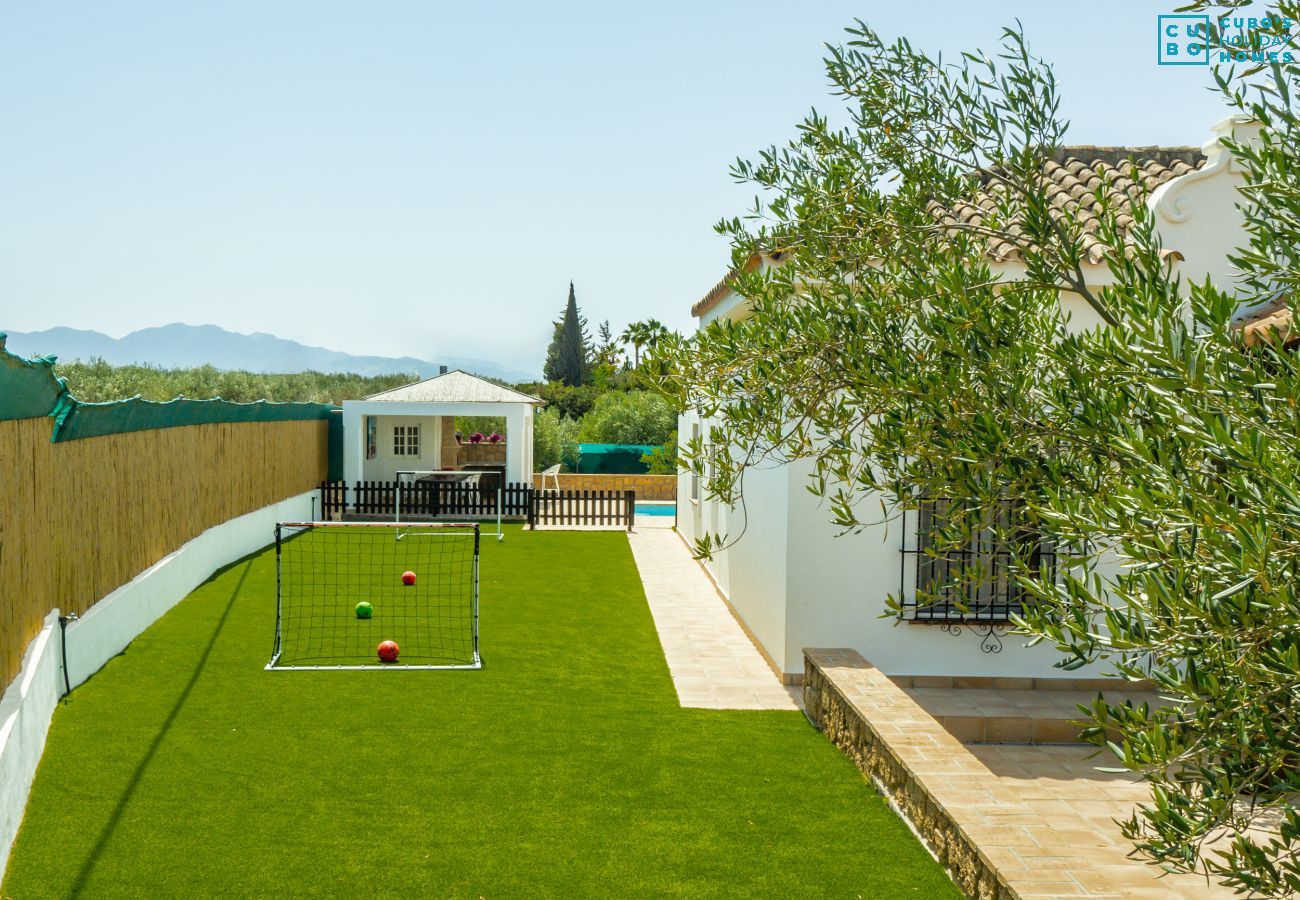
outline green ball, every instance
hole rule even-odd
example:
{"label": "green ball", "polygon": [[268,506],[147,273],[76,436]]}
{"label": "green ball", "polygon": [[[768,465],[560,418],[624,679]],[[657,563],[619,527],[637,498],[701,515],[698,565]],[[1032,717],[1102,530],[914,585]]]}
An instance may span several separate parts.
{"label": "green ball", "polygon": [[373,614],[373,608],[371,603],[366,601],[361,601],[356,605],[355,614],[358,619],[370,619]]}

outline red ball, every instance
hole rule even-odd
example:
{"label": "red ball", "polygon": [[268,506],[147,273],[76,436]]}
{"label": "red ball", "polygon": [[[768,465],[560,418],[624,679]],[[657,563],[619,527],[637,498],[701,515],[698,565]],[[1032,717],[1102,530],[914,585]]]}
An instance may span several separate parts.
{"label": "red ball", "polygon": [[402,574],[401,579],[404,586],[413,586],[416,582],[416,576],[414,572],[408,570]]}
{"label": "red ball", "polygon": [[378,658],[384,662],[395,662],[401,650],[395,641],[385,640],[378,645],[377,650]]}

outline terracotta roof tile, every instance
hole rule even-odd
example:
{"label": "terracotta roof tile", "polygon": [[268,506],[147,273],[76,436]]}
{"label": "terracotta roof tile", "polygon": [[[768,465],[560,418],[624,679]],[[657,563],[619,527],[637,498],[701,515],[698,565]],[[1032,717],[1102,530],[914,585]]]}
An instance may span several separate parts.
{"label": "terracotta roof tile", "polygon": [[[1093,235],[1099,230],[1098,209],[1102,190],[1115,211],[1118,225],[1125,230],[1135,224],[1134,205],[1145,201],[1151,192],[1163,184],[1200,167],[1205,158],[1197,148],[1060,147],[1044,162],[1043,173],[1050,205],[1056,215],[1068,218],[1079,225],[1084,233],[1083,246],[1087,262],[1098,264],[1104,259],[1105,249]],[[974,196],[945,208],[936,202],[931,208],[938,221],[954,225],[986,225],[995,212],[1001,188],[990,180]],[[990,238],[987,254],[996,262],[1021,258],[1020,247],[1012,240]],[[1015,221],[999,229],[1014,238],[1022,236],[1023,230]],[[1132,163],[1137,163],[1137,173],[1131,173]]]}
{"label": "terracotta roof tile", "polygon": [[1278,298],[1261,307],[1255,309],[1237,321],[1233,327],[1241,332],[1245,345],[1249,348],[1273,342],[1286,349],[1300,344],[1300,334],[1294,327],[1292,310],[1287,300],[1283,298]]}
{"label": "terracotta roof tile", "polygon": [[[1133,205],[1144,201],[1156,188],[1203,165],[1206,159],[1200,149],[1189,147],[1114,147],[1080,146],[1058,148],[1044,161],[1043,172],[1054,214],[1079,222],[1084,233],[1083,246],[1087,262],[1101,264],[1106,250],[1093,235],[1098,231],[1098,194],[1108,180],[1107,195],[1115,210],[1120,228],[1133,227]],[[931,211],[941,223],[970,226],[986,225],[997,210],[997,187],[987,184],[973,195],[946,208],[935,202]],[[702,316],[729,293],[740,270],[732,270],[692,307],[692,316]],[[995,237],[989,241],[988,254],[994,261],[1008,261],[1022,257],[1015,242]],[[1013,222],[1001,229],[1016,238],[1024,233],[1019,223]],[[761,256],[754,253],[742,268],[746,273],[756,269]],[[1138,163],[1137,182],[1129,175],[1132,162]]]}

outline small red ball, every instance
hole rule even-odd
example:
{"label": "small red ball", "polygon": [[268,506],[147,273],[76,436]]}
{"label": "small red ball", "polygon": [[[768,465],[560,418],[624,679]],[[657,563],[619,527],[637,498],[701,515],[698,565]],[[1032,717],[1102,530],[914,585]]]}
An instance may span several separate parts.
{"label": "small red ball", "polygon": [[414,572],[408,570],[402,574],[401,579],[404,586],[413,586],[416,582],[416,576]]}
{"label": "small red ball", "polygon": [[378,658],[384,662],[395,662],[401,650],[395,641],[385,640],[378,645],[377,650]]}

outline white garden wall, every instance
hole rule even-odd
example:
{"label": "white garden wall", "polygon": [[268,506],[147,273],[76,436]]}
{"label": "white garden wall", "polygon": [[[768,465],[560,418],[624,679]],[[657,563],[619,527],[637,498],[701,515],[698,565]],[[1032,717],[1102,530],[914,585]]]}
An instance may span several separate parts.
{"label": "white garden wall", "polygon": [[59,661],[58,639],[59,635],[58,614],[55,610],[46,617],[43,628],[28,646],[19,675],[9,686],[0,700],[0,875],[2,875],[21,821],[37,766],[44,746],[54,708],[63,692],[62,672]]}
{"label": "white garden wall", "polygon": [[[67,625],[67,679],[74,688],[89,678],[136,637],[217,570],[273,542],[275,522],[311,519],[314,492],[308,492],[214,526],[98,601],[82,618]],[[27,648],[21,671],[0,700],[0,874],[4,869],[24,811],[55,707],[65,688],[57,610],[46,617],[43,629]]]}

